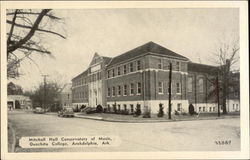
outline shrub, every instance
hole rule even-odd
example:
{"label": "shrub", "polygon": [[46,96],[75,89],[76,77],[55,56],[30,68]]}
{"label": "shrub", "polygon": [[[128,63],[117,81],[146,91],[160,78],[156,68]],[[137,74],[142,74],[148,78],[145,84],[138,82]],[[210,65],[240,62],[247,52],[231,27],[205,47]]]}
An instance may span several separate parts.
{"label": "shrub", "polygon": [[159,104],[159,111],[157,116],[159,117],[163,117],[164,115],[164,113],[163,108],[164,110],[163,104]]}
{"label": "shrub", "polygon": [[180,113],[179,112],[175,110],[175,115],[180,115]]}
{"label": "shrub", "polygon": [[189,114],[191,115],[195,114],[194,107],[191,103],[189,106]]}
{"label": "shrub", "polygon": [[102,113],[103,111],[103,107],[101,105],[97,105],[96,110],[97,113]]}
{"label": "shrub", "polygon": [[146,110],[143,114],[143,118],[151,118],[151,110]]}
{"label": "shrub", "polygon": [[139,104],[137,104],[135,113],[134,114],[135,117],[137,117],[141,115],[141,110]]}
{"label": "shrub", "polygon": [[185,112],[180,113],[183,115],[187,115],[187,113]]}

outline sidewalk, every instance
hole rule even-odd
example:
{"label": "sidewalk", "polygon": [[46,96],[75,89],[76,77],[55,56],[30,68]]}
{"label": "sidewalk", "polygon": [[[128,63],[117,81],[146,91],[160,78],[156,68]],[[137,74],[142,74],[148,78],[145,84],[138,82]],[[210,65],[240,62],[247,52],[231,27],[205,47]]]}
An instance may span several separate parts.
{"label": "sidewalk", "polygon": [[134,117],[131,115],[119,115],[113,114],[99,113],[91,114],[79,113],[75,113],[75,117],[80,118],[97,120],[101,121],[114,122],[133,123],[146,123],[163,122],[167,122],[186,121],[207,120],[227,119],[234,118],[238,118],[241,116],[237,115],[221,115],[220,117],[214,116],[199,116],[201,117],[186,115],[188,116],[178,116],[172,115],[172,119],[170,120],[169,120],[167,115],[161,118],[156,117],[148,118],[142,118],[142,116],[138,117]]}

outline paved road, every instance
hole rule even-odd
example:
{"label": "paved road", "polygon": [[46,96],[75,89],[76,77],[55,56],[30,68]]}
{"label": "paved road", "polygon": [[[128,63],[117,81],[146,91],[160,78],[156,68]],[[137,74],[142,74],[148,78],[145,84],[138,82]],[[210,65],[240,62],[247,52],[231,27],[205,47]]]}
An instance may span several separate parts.
{"label": "paved road", "polygon": [[[8,115],[8,120],[13,126],[16,132],[17,139],[23,136],[80,136],[103,135],[112,135],[119,136],[121,140],[121,145],[118,147],[105,147],[98,148],[94,147],[76,148],[30,149],[24,149],[19,146],[16,148],[16,152],[38,152],[59,151],[57,152],[66,151],[112,151],[110,152],[117,151],[207,151],[240,150],[240,119],[238,118],[213,120],[189,121],[171,122],[149,123],[126,123],[108,122],[84,119],[76,118],[62,118],[55,115],[35,114],[30,112],[16,111],[10,111]],[[215,140],[231,140],[231,145],[216,145]]]}

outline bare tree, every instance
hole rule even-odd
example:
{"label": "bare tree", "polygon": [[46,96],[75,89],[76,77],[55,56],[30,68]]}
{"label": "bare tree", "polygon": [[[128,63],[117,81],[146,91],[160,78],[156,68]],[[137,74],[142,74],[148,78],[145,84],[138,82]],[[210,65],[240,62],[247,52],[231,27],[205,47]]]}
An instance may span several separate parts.
{"label": "bare tree", "polygon": [[[231,38],[234,40],[228,41],[221,41],[218,43],[219,45],[216,50],[213,54],[212,53],[213,57],[211,57],[212,62],[216,64],[218,67],[219,83],[220,88],[219,89],[221,92],[222,104],[223,114],[227,114],[227,107],[226,109],[227,100],[229,97],[230,92],[230,88],[235,88],[235,83],[233,83],[232,77],[231,75],[233,71],[239,71],[238,63],[239,61],[239,41],[238,37],[237,39]],[[214,92],[216,91],[211,91]]]}
{"label": "bare tree", "polygon": [[59,23],[62,19],[55,16],[51,9],[34,10],[28,9],[17,9],[13,10],[7,10],[7,18],[6,20],[8,32],[7,33],[7,74],[8,78],[15,78],[19,76],[18,69],[20,66],[20,62],[26,59],[34,60],[29,56],[35,52],[41,54],[49,55],[52,53],[43,46],[41,35],[44,34],[52,34],[60,37],[65,39],[65,36],[57,32],[52,30],[55,24]]}

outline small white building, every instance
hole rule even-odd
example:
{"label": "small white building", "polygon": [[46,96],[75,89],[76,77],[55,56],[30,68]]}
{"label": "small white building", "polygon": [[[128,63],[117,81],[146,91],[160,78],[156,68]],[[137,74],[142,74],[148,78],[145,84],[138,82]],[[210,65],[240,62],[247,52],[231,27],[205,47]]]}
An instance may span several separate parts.
{"label": "small white building", "polygon": [[28,109],[32,108],[32,103],[31,99],[27,96],[21,95],[8,95],[7,98],[8,109],[10,110],[17,109]]}

